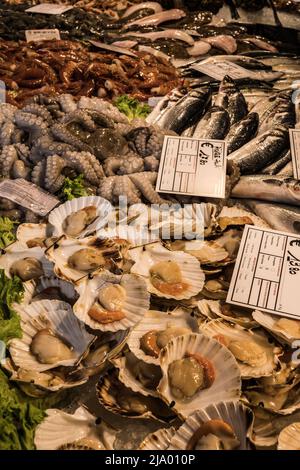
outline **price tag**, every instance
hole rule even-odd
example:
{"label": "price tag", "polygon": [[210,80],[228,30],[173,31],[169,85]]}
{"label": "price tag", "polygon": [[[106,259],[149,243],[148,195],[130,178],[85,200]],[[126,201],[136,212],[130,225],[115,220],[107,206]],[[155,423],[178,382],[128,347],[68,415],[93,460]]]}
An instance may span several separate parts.
{"label": "price tag", "polygon": [[225,198],[226,169],[226,157],[227,151],[226,142],[221,140],[210,140],[181,137],[165,136],[163,146],[156,187],[156,191],[166,193],[201,196],[206,197]]}
{"label": "price tag", "polygon": [[293,175],[295,179],[300,180],[300,129],[289,129],[290,143],[293,171]]}
{"label": "price tag", "polygon": [[300,319],[299,305],[300,301],[300,292],[299,288],[300,278],[300,236],[292,234],[246,225],[241,242],[226,302],[238,305],[296,319]]}
{"label": "price tag", "polygon": [[137,54],[134,53],[124,48],[116,46],[110,45],[97,41],[90,40],[89,42],[96,47],[101,48],[99,49],[107,50],[111,52],[115,52],[119,54],[126,55],[134,57],[138,57]]}
{"label": "price tag", "polygon": [[25,10],[26,12],[35,13],[45,14],[58,15],[62,14],[71,9],[73,9],[73,6],[68,5],[64,5],[47,3],[41,3]]}
{"label": "price tag", "polygon": [[224,77],[226,75],[230,76],[233,79],[247,78],[251,78],[252,72],[234,63],[229,61],[223,60],[217,61],[212,62],[201,62],[197,64],[191,66],[191,68],[201,72],[204,74],[221,81]]}
{"label": "price tag", "polygon": [[47,40],[60,40],[60,33],[58,29],[44,29],[40,30],[26,30],[25,33],[26,41],[29,42],[33,42],[31,41],[37,42]]}
{"label": "price tag", "polygon": [[60,203],[59,199],[44,191],[35,185],[21,178],[13,180],[4,180],[0,182],[0,196],[10,200],[42,216],[46,216],[54,207]]}

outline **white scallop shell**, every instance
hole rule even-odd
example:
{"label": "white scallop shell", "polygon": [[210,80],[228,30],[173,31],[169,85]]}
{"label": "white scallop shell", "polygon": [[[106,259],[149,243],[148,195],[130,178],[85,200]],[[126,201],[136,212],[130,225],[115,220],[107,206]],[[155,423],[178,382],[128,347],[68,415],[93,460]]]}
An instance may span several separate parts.
{"label": "white scallop shell", "polygon": [[[23,335],[21,339],[14,339],[9,342],[9,348],[10,354],[16,366],[29,370],[39,371],[42,372],[56,367],[60,365],[69,366],[76,364],[88,347],[94,337],[86,331],[83,324],[75,317],[69,304],[60,301],[52,300],[40,300],[26,306],[16,306],[16,310],[21,319],[21,327]],[[49,328],[72,347],[74,352],[74,358],[68,360],[60,361],[54,364],[41,364],[30,351],[30,345],[35,334],[45,328]]]}
{"label": "white scallop shell", "polygon": [[[223,313],[221,309],[221,304],[219,300],[211,300],[203,299],[197,302],[197,306],[200,313],[207,318],[210,319],[222,318],[233,323],[239,324],[245,328],[252,328],[257,326],[257,322],[253,319],[249,310],[248,317],[245,311],[241,311],[241,315],[235,316],[230,316]],[[240,308],[237,306],[230,306],[236,310]]]}
{"label": "white scallop shell", "polygon": [[[194,257],[181,251],[170,251],[168,250],[158,243],[146,245],[144,251],[138,255],[138,259],[131,269],[132,273],[138,274],[144,277],[147,283],[148,291],[160,297],[169,298],[167,299],[176,298],[177,300],[188,299],[198,294],[203,288],[205,276],[201,268],[198,260]],[[155,288],[151,283],[149,271],[154,264],[163,261],[174,261],[179,265],[181,270],[183,281],[188,284],[188,288],[182,293],[176,296],[164,294]]]}
{"label": "white scallop shell", "polygon": [[152,243],[159,240],[159,237],[149,231],[147,227],[126,225],[122,223],[113,228],[107,227],[97,230],[96,234],[99,238],[103,239],[110,238],[119,238],[128,241],[132,247],[141,246],[150,243]]}
{"label": "white scallop shell", "polygon": [[253,415],[250,409],[237,401],[230,401],[228,402],[222,402],[210,405],[205,408],[194,411],[186,420],[184,424],[177,430],[171,440],[169,450],[185,450],[188,443],[191,438],[201,425],[207,421],[216,419],[221,420],[230,425],[238,439],[240,443],[238,450],[245,450],[249,449],[247,441],[247,432],[253,421]]}
{"label": "white scallop shell", "polygon": [[6,249],[4,254],[0,256],[0,269],[4,269],[7,277],[11,278],[10,269],[13,263],[19,260],[24,258],[31,257],[37,259],[42,265],[43,270],[45,276],[49,276],[53,275],[53,265],[45,256],[45,250],[39,247],[29,248],[25,246],[20,242],[15,242]]}
{"label": "white scallop shell", "polygon": [[[96,275],[91,279],[86,277],[80,281],[76,287],[79,297],[73,309],[76,316],[87,325],[96,330],[107,331],[112,331],[125,330],[132,327],[142,319],[149,306],[149,296],[144,279],[136,275],[131,274],[115,275],[105,270],[102,274]],[[127,315],[121,320],[105,324],[96,321],[88,315],[89,310],[95,302],[100,290],[112,283],[121,285],[126,291],[126,299],[121,310]]]}
{"label": "white scallop shell", "polygon": [[[129,388],[133,391],[141,394],[145,396],[158,397],[158,393],[154,390],[151,390],[147,388],[137,379],[133,375],[128,367],[127,362],[129,360],[133,362],[136,361],[141,361],[135,357],[133,353],[129,352],[125,356],[112,359],[111,361],[118,370],[118,378],[125,386]],[[159,372],[159,366],[152,365],[157,368]]]}
{"label": "white scallop shell", "polygon": [[[177,337],[170,341],[160,354],[160,362],[163,373],[163,377],[158,387],[158,392],[167,403],[175,403],[173,409],[185,418],[196,409],[204,408],[210,404],[214,404],[223,401],[237,400],[241,392],[241,379],[239,367],[234,357],[229,350],[213,339],[209,338],[202,334],[189,334]],[[187,353],[197,353],[210,361],[215,369],[215,380],[209,388],[200,390],[189,401],[175,401],[169,385],[168,376],[168,370],[169,366],[173,361],[181,359],[185,357]]]}
{"label": "white scallop shell", "polygon": [[38,224],[30,223],[24,223],[19,225],[17,229],[16,236],[17,240],[27,246],[27,242],[36,238],[39,238],[46,239],[49,234],[47,232],[47,224],[42,223]]}
{"label": "white scallop shell", "polygon": [[236,205],[232,207],[224,206],[219,214],[217,219],[224,217],[229,218],[242,217],[246,217],[250,218],[254,225],[263,228],[270,228],[270,226],[262,219],[249,211],[245,210],[244,208],[238,207]]}
{"label": "white scallop shell", "polygon": [[74,414],[69,414],[57,409],[49,409],[46,411],[47,417],[36,427],[34,442],[37,450],[55,450],[66,444],[71,444],[84,438],[86,442],[90,442],[93,447],[98,450],[113,450],[113,443],[115,439],[116,431],[114,431],[102,422],[100,425],[95,425],[96,417],[87,411],[87,409],[81,406],[76,410]]}
{"label": "white scallop shell", "polygon": [[295,422],[284,428],[280,433],[278,437],[278,445],[277,449],[280,450],[300,450],[300,424],[299,422]]}
{"label": "white scallop shell", "polygon": [[[57,243],[56,243],[47,250],[45,254],[54,264],[54,271],[57,276],[58,277],[66,280],[75,282],[84,277],[88,275],[86,271],[80,271],[69,267],[68,262],[69,257],[79,250],[87,248],[95,241],[97,240],[97,237],[88,237],[81,239],[76,239],[65,236],[62,236]],[[94,272],[101,270],[101,268],[97,268]]]}
{"label": "white scallop shell", "polygon": [[28,385],[36,391],[49,391],[54,392],[65,389],[73,388],[83,384],[88,380],[88,376],[82,376],[78,378],[76,376],[73,378],[67,377],[67,379],[62,378],[61,374],[57,375],[56,371],[50,370],[43,372],[41,372],[34,370],[26,370],[21,367],[17,368],[8,357],[1,361],[1,365],[10,375],[9,380]]}
{"label": "white scallop shell", "polygon": [[57,287],[65,298],[71,303],[75,301],[79,297],[73,285],[69,282],[52,276],[53,277],[42,277],[37,280],[35,291],[35,295],[42,294],[44,290],[50,287]]}
{"label": "white scallop shell", "polygon": [[108,220],[108,216],[113,210],[111,203],[107,200],[98,196],[85,196],[83,197],[75,198],[62,204],[49,213],[48,220],[53,228],[53,236],[60,236],[64,234],[63,225],[66,218],[73,213],[90,206],[96,207],[97,213],[97,218],[80,233],[76,238],[81,238],[95,231],[95,230],[105,226]]}
{"label": "white scallop shell", "polygon": [[184,251],[189,254],[197,258],[201,264],[212,264],[220,262],[224,260],[228,257],[228,253],[222,246],[218,245],[217,240],[213,241],[202,240],[202,241],[198,240],[186,241]]}
{"label": "white scallop shell", "polygon": [[288,331],[276,327],[276,323],[281,317],[277,315],[273,315],[256,310],[252,314],[254,320],[269,331],[276,337],[291,346],[293,342],[300,339],[300,321],[295,319],[289,318],[289,320],[293,320],[295,323],[299,324],[299,335],[295,336],[291,335]]}
{"label": "white scallop shell", "polygon": [[144,352],[140,347],[140,338],[148,332],[152,330],[159,330],[161,331],[171,326],[182,327],[190,329],[191,332],[198,332],[198,327],[196,319],[192,317],[190,313],[183,309],[178,308],[171,312],[164,312],[151,310],[146,312],[143,318],[131,331],[127,342],[130,349],[136,357],[146,362],[159,365],[160,364],[159,359],[146,354]]}
{"label": "white scallop shell", "polygon": [[232,326],[223,322],[224,321],[216,319],[201,325],[199,327],[202,333],[212,338],[218,335],[222,335],[226,338],[227,337],[237,340],[249,341],[254,342],[263,348],[267,356],[267,362],[261,366],[253,366],[243,363],[237,359],[242,378],[262,377],[271,375],[278,362],[278,354],[280,351],[271,344],[269,342],[263,331],[255,332],[244,329],[238,325]]}
{"label": "white scallop shell", "polygon": [[156,431],[148,435],[143,441],[139,447],[139,450],[157,450],[155,451],[167,450],[170,444],[172,438],[175,432],[175,428],[171,427],[172,428],[163,428]]}

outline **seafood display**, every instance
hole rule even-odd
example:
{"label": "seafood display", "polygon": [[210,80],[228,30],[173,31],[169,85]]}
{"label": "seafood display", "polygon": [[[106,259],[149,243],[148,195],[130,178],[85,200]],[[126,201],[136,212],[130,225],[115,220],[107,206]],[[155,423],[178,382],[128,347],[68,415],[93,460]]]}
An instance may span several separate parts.
{"label": "seafood display", "polygon": [[[300,59],[296,30],[284,27],[281,15],[291,12],[297,19],[299,4],[291,1],[193,1],[84,0],[56,1],[45,8],[68,7],[61,13],[43,12],[43,1],[8,0],[0,6],[0,124],[0,449],[53,450],[166,450],[177,451],[226,450],[300,450],[300,386],[299,363],[300,319],[278,311],[269,314],[262,306],[251,308],[226,301],[242,254],[243,236],[251,226],[300,236],[300,188],[290,130],[300,129]],[[157,190],[161,175],[172,179],[172,168],[182,168],[174,177],[181,189],[193,171],[189,151],[198,140],[208,147],[211,141],[224,144],[224,198],[203,197],[190,191]],[[237,22],[238,14],[268,9],[276,27]],[[175,148],[166,147],[173,140],[185,149],[179,158]],[[229,9],[232,21],[219,19],[224,8]],[[55,30],[55,40],[41,36]],[[172,164],[162,168],[167,152]],[[37,34],[37,40],[28,40],[28,32]],[[42,11],[26,11],[36,5]]]}

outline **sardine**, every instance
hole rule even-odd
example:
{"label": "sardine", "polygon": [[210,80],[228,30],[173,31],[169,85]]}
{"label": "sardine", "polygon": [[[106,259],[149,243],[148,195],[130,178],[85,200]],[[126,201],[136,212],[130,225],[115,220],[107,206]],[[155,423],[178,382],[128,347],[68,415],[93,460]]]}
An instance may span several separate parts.
{"label": "sardine", "polygon": [[206,139],[223,139],[226,135],[230,127],[230,120],[228,112],[224,108],[217,106],[212,106],[198,123],[193,134],[193,138]]}
{"label": "sardine", "polygon": [[238,166],[242,174],[254,174],[272,162],[288,147],[289,137],[287,128],[281,126],[277,126],[256,137],[239,149],[228,156],[228,164],[231,166]]}
{"label": "sardine", "polygon": [[279,159],[277,160],[273,163],[264,168],[261,172],[262,174],[266,174],[271,175],[279,174],[279,171],[286,166],[286,164],[290,162],[291,160],[291,155],[290,150],[283,152],[283,155],[280,155]]}
{"label": "sardine", "polygon": [[190,92],[180,100],[162,116],[163,120],[163,126],[160,120],[156,123],[167,130],[171,130],[179,134],[189,127],[198,122],[205,112],[211,101],[211,92],[210,88],[205,88],[197,90],[197,89]]}
{"label": "sardine", "polygon": [[275,230],[279,230],[293,233],[300,234],[300,208],[294,206],[282,204],[276,204],[263,202],[256,200],[246,200],[246,206],[250,208],[256,215],[260,217],[264,220]]}
{"label": "sardine", "polygon": [[278,175],[273,176],[267,175],[252,175],[248,176],[242,176],[238,182],[234,187],[232,191],[232,197],[239,198],[246,198],[263,200],[300,206],[300,181],[296,180],[292,178]]}
{"label": "sardine", "polygon": [[250,141],[256,134],[258,128],[259,122],[259,118],[257,113],[250,113],[230,128],[230,130],[226,138],[227,144],[227,153],[228,155],[237,150]]}
{"label": "sardine", "polygon": [[230,118],[230,124],[232,125],[239,121],[248,114],[248,109],[246,101],[242,93],[240,92],[235,83],[229,76],[225,76],[222,81],[220,85],[219,92],[216,98],[215,105],[220,106],[227,110]]}
{"label": "sardine", "polygon": [[262,133],[274,126],[283,125],[289,127],[294,127],[296,118],[295,115],[295,106],[291,98],[292,91],[287,93],[279,93],[272,105],[265,114],[261,117],[258,133]]}

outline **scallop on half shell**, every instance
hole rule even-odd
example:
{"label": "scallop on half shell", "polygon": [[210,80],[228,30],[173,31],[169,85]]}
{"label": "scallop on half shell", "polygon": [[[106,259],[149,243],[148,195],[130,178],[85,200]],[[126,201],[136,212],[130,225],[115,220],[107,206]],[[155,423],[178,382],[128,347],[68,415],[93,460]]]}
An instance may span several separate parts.
{"label": "scallop on half shell", "polygon": [[300,424],[299,422],[295,422],[284,428],[280,433],[278,437],[278,444],[277,449],[280,450],[300,450]]}
{"label": "scallop on half shell", "polygon": [[101,274],[94,276],[91,280],[87,277],[83,279],[77,284],[76,289],[79,295],[79,299],[74,306],[74,312],[78,319],[95,330],[108,331],[112,331],[125,330],[132,327],[142,319],[149,306],[149,296],[145,282],[143,278],[134,274],[114,275],[106,271]]}
{"label": "scallop on half shell", "polygon": [[139,447],[139,450],[155,450],[159,451],[163,450],[167,450],[170,444],[171,440],[175,433],[175,429],[173,426],[169,428],[163,428],[156,431],[148,435],[143,441]]}
{"label": "scallop on half shell", "polygon": [[163,375],[162,379],[157,389],[160,396],[178,413],[185,418],[196,409],[204,408],[210,404],[214,404],[220,401],[238,400],[241,392],[241,379],[238,365],[234,357],[229,350],[216,341],[202,334],[193,333],[173,338],[160,353],[160,363]]}
{"label": "scallop on half shell", "polygon": [[198,327],[196,319],[186,310],[178,308],[170,312],[164,312],[152,310],[146,312],[142,319],[130,332],[127,343],[129,348],[134,354],[138,358],[148,363],[159,365],[159,355],[160,351],[173,337],[178,336],[192,332],[198,332]]}
{"label": "scallop on half shell", "polygon": [[277,315],[273,315],[262,312],[257,310],[252,313],[254,320],[267,330],[280,341],[291,346],[293,342],[300,339],[300,321],[292,318],[281,317]]}
{"label": "scallop on half shell", "polygon": [[74,414],[70,414],[58,409],[49,409],[46,411],[47,417],[36,427],[34,442],[37,450],[62,450],[66,449],[78,450],[86,448],[86,450],[112,450],[117,431],[107,425],[103,421],[99,424],[96,424],[96,417],[91,414],[87,409],[81,406],[76,410]]}
{"label": "scallop on half shell", "polygon": [[250,409],[237,401],[231,401],[217,403],[195,411],[187,418],[185,422],[175,433],[171,439],[169,450],[231,450],[231,448],[238,450],[245,450],[250,449],[247,440],[247,435],[253,421],[253,415]]}
{"label": "scallop on half shell", "polygon": [[58,277],[66,280],[75,282],[87,275],[105,269],[114,269],[122,264],[123,260],[122,255],[122,249],[127,250],[127,242],[121,242],[114,240],[101,240],[96,237],[87,237],[83,239],[78,239],[62,236],[57,243],[56,243],[46,251],[46,255],[54,264],[54,272]]}
{"label": "scallop on half shell", "polygon": [[19,225],[17,229],[16,236],[17,240],[29,248],[38,247],[45,248],[45,241],[50,234],[47,228],[47,224],[41,223],[37,224],[31,223],[24,223]]}
{"label": "scallop on half shell", "polygon": [[86,197],[81,197],[68,201],[54,209],[49,215],[48,220],[53,228],[53,236],[58,236],[65,235],[76,238],[83,237],[105,226],[108,220],[108,216],[113,210],[113,208],[109,201],[99,196],[88,196]]}
{"label": "scallop on half shell", "polygon": [[153,243],[145,246],[143,251],[134,253],[134,259],[135,263],[131,269],[131,272],[143,276],[146,281],[149,292],[163,298],[180,300],[183,299],[188,299],[198,294],[203,288],[205,275],[201,269],[199,261],[194,257],[181,251],[170,251],[165,248],[159,243]]}
{"label": "scallop on half shell", "polygon": [[217,340],[223,345],[228,348],[235,357],[238,363],[243,378],[262,377],[271,375],[278,363],[278,356],[281,350],[269,342],[263,331],[252,331],[244,329],[238,325],[230,325],[221,320],[213,320],[199,326],[201,332],[206,335]]}
{"label": "scallop on half shell", "polygon": [[258,326],[257,322],[252,318],[251,314],[249,309],[244,309],[239,306],[228,304],[226,302],[222,302],[218,300],[213,300],[203,299],[197,302],[197,306],[200,313],[202,315],[208,319],[213,319],[222,318],[230,322],[235,323],[245,328],[252,328]]}
{"label": "scallop on half shell", "polygon": [[17,242],[12,244],[5,250],[5,254],[1,255],[0,260],[0,269],[4,269],[7,276],[11,278],[13,275],[17,275],[23,282],[39,278],[43,276],[51,276],[53,273],[53,265],[45,256],[44,252],[45,250],[40,247],[26,248],[21,242]]}
{"label": "scallop on half shell", "polygon": [[37,301],[25,306],[16,306],[16,310],[21,319],[22,339],[14,339],[9,342],[8,348],[13,361],[16,366],[29,370],[43,372],[61,366],[72,366],[77,364],[95,337],[86,331],[83,324],[75,317],[69,304],[60,301],[52,300]]}

